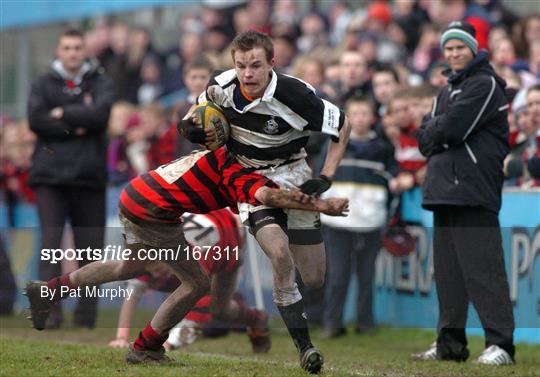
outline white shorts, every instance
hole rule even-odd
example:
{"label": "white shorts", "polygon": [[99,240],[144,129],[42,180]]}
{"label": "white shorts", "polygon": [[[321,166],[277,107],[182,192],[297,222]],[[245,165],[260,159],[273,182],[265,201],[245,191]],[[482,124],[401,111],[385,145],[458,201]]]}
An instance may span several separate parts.
{"label": "white shorts", "polygon": [[[312,178],[312,170],[304,159],[275,168],[271,168],[262,170],[257,170],[256,172],[267,177],[279,185],[281,189],[296,189],[303,183]],[[320,217],[318,212],[290,209],[282,209],[287,216],[288,228],[297,230],[312,229],[320,229]],[[247,203],[238,203],[238,208],[241,221],[246,225],[250,213],[253,213],[270,207],[262,205],[254,206]]]}

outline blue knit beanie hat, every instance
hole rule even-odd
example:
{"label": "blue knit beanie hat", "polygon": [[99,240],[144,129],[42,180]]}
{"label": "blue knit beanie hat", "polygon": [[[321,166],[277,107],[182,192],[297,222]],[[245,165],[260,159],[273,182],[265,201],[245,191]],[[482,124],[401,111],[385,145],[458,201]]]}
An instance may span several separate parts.
{"label": "blue knit beanie hat", "polygon": [[447,42],[452,39],[457,39],[461,41],[467,45],[472,51],[475,56],[478,51],[478,43],[475,38],[476,34],[474,27],[470,23],[463,21],[455,21],[450,24],[443,32],[441,38],[440,44],[441,50],[444,50],[444,47]]}

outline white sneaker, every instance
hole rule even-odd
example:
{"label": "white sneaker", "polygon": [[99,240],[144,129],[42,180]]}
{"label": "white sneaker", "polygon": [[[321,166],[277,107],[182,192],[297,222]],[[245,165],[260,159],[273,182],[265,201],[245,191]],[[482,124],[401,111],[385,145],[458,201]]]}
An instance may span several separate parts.
{"label": "white sneaker", "polygon": [[411,354],[411,358],[414,360],[420,361],[437,360],[437,344],[438,343],[434,342],[430,345],[429,349],[423,352],[415,353]]}
{"label": "white sneaker", "polygon": [[485,349],[480,356],[476,359],[476,363],[480,364],[489,365],[495,365],[499,366],[506,365],[513,365],[514,362],[509,354],[503,349],[496,345],[492,345]]}

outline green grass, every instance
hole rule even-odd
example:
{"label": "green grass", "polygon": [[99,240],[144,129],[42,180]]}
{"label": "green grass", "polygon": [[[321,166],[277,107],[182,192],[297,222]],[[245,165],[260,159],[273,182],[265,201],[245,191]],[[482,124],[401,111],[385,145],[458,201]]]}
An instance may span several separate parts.
{"label": "green grass", "polygon": [[[266,355],[253,355],[246,334],[235,333],[220,339],[199,341],[184,349],[171,352],[170,356],[177,361],[171,365],[145,366],[131,366],[124,362],[124,351],[111,349],[105,344],[115,336],[114,324],[117,318],[116,312],[102,312],[98,329],[93,330],[67,329],[39,332],[28,328],[29,324],[20,316],[0,319],[0,376],[140,376],[292,376],[307,376],[299,367],[297,357],[291,341],[284,330],[275,325],[272,331],[273,348]],[[471,362],[457,364],[453,362],[411,362],[407,356],[412,352],[425,349],[433,340],[435,334],[431,331],[408,329],[395,329],[383,328],[373,335],[355,335],[351,330],[347,336],[334,340],[322,340],[316,330],[313,335],[314,342],[324,353],[326,362],[324,375],[331,376],[520,376],[538,376],[540,369],[540,346],[521,344],[517,345],[517,365],[513,367],[489,367],[476,365]],[[483,350],[483,340],[479,337],[470,337],[471,361]],[[139,323],[149,317],[148,313],[139,313]]]}

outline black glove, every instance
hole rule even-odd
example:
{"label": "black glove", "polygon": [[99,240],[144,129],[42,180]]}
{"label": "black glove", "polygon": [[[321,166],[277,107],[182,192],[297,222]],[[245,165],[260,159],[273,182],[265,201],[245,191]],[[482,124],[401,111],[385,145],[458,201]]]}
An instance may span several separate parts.
{"label": "black glove", "polygon": [[317,178],[311,179],[303,183],[299,188],[303,193],[317,197],[329,189],[332,183],[331,179],[324,175],[321,175]]}
{"label": "black glove", "polygon": [[190,118],[184,119],[179,122],[177,126],[177,129],[180,135],[181,135],[193,143],[200,144],[204,144],[206,139],[206,135],[202,127],[193,122],[193,120],[190,116]]}

